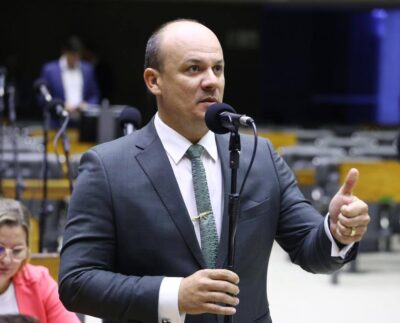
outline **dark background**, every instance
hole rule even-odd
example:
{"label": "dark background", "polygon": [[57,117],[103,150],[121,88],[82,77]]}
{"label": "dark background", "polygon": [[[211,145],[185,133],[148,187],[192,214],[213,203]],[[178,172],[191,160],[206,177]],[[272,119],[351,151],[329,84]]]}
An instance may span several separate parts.
{"label": "dark background", "polygon": [[226,89],[225,100],[241,112],[252,116],[260,123],[318,126],[328,124],[375,124],[377,59],[379,42],[374,32],[370,17],[374,4],[361,5],[349,4],[337,6],[331,4],[315,6],[300,4],[282,6],[273,3],[228,1],[220,2],[129,1],[83,0],[23,1],[13,0],[0,8],[0,64],[7,67],[9,80],[15,82],[18,92],[18,114],[20,119],[40,119],[41,114],[35,103],[32,85],[39,74],[42,63],[59,57],[60,44],[70,33],[81,36],[88,48],[99,57],[98,67],[103,96],[109,99],[112,104],[125,104],[135,106],[141,110],[146,121],[155,111],[154,104],[147,94],[142,79],[144,50],[146,42],[152,31],[162,23],[175,18],[194,18],[204,23],[218,35],[224,49],[226,64]]}

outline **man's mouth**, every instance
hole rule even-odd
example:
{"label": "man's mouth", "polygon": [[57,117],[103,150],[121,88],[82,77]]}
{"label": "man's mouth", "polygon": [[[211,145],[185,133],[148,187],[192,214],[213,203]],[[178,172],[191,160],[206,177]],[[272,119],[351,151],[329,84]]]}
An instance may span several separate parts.
{"label": "man's mouth", "polygon": [[216,103],[219,101],[214,97],[207,97],[202,99],[198,102],[203,103]]}

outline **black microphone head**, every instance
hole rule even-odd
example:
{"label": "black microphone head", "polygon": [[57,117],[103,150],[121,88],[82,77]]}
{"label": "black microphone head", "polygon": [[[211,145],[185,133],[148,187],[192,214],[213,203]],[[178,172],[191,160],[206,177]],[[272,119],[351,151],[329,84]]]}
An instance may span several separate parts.
{"label": "black microphone head", "polygon": [[205,117],[205,121],[208,128],[215,133],[220,134],[224,134],[230,131],[229,130],[221,124],[220,114],[224,112],[236,113],[235,109],[229,105],[225,103],[215,103],[210,106],[206,112]]}
{"label": "black microphone head", "polygon": [[0,66],[0,97],[3,97],[5,93],[6,73],[7,73],[6,67]]}
{"label": "black microphone head", "polygon": [[43,79],[38,79],[34,82],[34,86],[33,87],[35,91],[40,91],[40,89],[42,86],[46,86],[47,88],[47,84],[45,80]]}
{"label": "black microphone head", "polygon": [[119,123],[121,127],[122,128],[123,128],[125,124],[131,123],[136,127],[134,128],[138,128],[141,126],[142,120],[141,114],[139,110],[133,107],[126,106],[123,110],[119,116]]}
{"label": "black microphone head", "polygon": [[52,118],[65,117],[65,114],[66,112],[64,108],[64,101],[58,98],[55,98],[50,101],[46,103],[46,106],[48,110],[49,110],[52,117]]}

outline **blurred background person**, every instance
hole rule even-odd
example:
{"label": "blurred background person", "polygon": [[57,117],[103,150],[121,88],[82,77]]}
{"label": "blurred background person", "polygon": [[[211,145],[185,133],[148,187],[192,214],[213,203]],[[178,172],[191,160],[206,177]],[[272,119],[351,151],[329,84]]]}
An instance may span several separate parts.
{"label": "blurred background person", "polygon": [[40,77],[46,84],[53,98],[61,99],[65,103],[65,108],[70,114],[71,118],[76,124],[80,117],[80,111],[85,109],[90,104],[98,104],[100,99],[99,89],[93,64],[86,61],[82,60],[82,54],[84,46],[81,40],[76,36],[70,36],[65,42],[62,47],[62,53],[59,59],[47,63],[43,66]]}
{"label": "blurred background person", "polygon": [[36,318],[42,323],[70,323],[81,322],[74,313],[68,312],[60,302],[57,289],[57,284],[50,275],[47,268],[40,266],[35,266],[28,264],[30,251],[29,250],[30,212],[20,202],[10,199],[0,199],[0,314],[22,314],[31,316]]}

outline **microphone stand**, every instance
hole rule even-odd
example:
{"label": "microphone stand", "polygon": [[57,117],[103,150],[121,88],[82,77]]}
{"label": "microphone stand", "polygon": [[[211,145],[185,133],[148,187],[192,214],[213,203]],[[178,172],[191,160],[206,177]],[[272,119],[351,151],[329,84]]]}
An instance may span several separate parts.
{"label": "microphone stand", "polygon": [[[229,145],[230,157],[231,179],[231,190],[229,196],[229,204],[228,208],[229,222],[228,252],[228,260],[227,269],[233,271],[234,271],[235,243],[237,223],[240,209],[240,196],[237,190],[237,171],[239,167],[240,151],[241,150],[240,137],[237,127],[233,125],[230,128],[230,140]],[[233,316],[228,315],[224,317],[224,323],[233,323]]]}
{"label": "microphone stand", "polygon": [[5,107],[4,102],[4,93],[0,93],[0,193],[3,194],[3,177],[5,169],[4,154],[4,138],[5,134],[4,127],[5,129],[4,116],[4,111]]}
{"label": "microphone stand", "polygon": [[66,133],[66,128],[68,124],[69,120],[69,114],[66,114],[62,125],[59,131],[56,135],[54,139],[54,144],[55,150],[57,147],[57,142],[61,134],[62,139],[63,148],[65,156],[65,159],[67,167],[67,175],[69,183],[69,188],[70,194],[72,194],[73,188],[73,181],[72,170],[70,162],[70,146],[67,134]]}
{"label": "microphone stand", "polygon": [[24,187],[22,176],[20,171],[18,153],[18,137],[16,123],[15,97],[15,88],[12,84],[8,88],[8,100],[9,114],[9,118],[12,134],[13,155],[14,165],[15,189],[15,198],[17,201],[21,200],[21,194]]}
{"label": "microphone stand", "polygon": [[43,112],[43,128],[44,136],[43,143],[44,147],[43,154],[43,188],[42,195],[43,193],[39,223],[39,252],[43,252],[43,236],[45,228],[46,219],[49,211],[48,208],[48,174],[48,136],[50,120],[50,112],[51,102],[44,103]]}
{"label": "microphone stand", "polygon": [[[51,108],[55,111],[57,116],[63,119],[61,126],[54,138],[53,143],[54,149],[58,160],[61,165],[57,148],[57,144],[61,135],[63,147],[67,168],[67,174],[69,182],[69,190],[71,195],[73,188],[73,183],[72,174],[69,155],[70,147],[68,137],[66,133],[66,129],[68,125],[70,119],[69,114],[64,108],[64,104],[61,100],[57,99],[53,99],[51,102]],[[62,171],[62,166],[61,169]]]}
{"label": "microphone stand", "polygon": [[72,194],[73,188],[73,183],[71,167],[70,158],[69,159],[70,151],[70,147],[68,138],[66,133],[64,132],[63,131],[62,139],[64,152],[65,154],[67,169],[67,174],[69,182],[69,186],[70,194]]}

